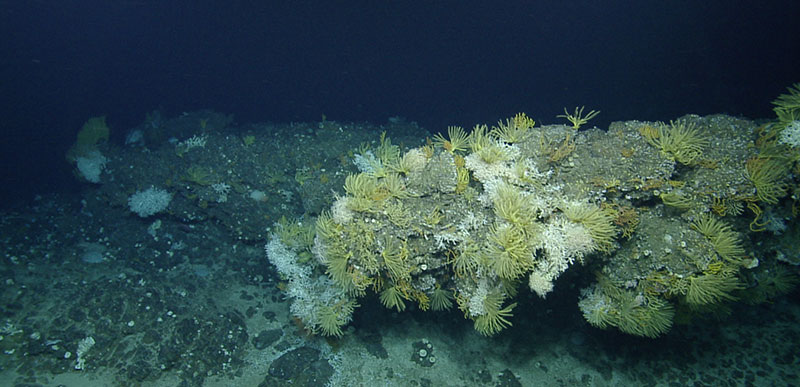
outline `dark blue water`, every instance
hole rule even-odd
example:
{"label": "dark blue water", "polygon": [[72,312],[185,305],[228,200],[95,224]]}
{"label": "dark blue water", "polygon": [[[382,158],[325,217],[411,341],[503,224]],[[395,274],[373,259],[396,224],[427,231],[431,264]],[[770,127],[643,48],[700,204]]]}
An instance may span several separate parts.
{"label": "dark blue water", "polygon": [[387,117],[404,116],[435,132],[451,124],[470,126],[478,122],[492,122],[522,111],[545,123],[567,106],[586,106],[603,112],[596,122],[601,128],[613,120],[634,119],[666,120],[687,113],[723,113],[758,118],[770,116],[769,100],[798,79],[798,3],[790,1],[759,2],[717,1],[665,3],[521,1],[496,3],[470,2],[424,4],[399,2],[351,3],[235,1],[231,2],[67,1],[6,2],[0,11],[0,103],[6,140],[2,142],[2,158],[5,185],[2,204],[29,199],[37,192],[74,189],[67,167],[60,158],[87,117],[107,114],[115,142],[121,140],[127,130],[142,121],[145,112],[160,108],[171,114],[204,108],[235,114],[238,121],[308,121],[326,115],[329,119],[383,122]]}

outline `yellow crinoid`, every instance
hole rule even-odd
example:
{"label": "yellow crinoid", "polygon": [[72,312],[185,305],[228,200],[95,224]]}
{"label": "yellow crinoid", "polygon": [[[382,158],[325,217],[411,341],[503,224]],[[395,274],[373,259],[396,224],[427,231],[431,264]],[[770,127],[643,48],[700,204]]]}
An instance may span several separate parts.
{"label": "yellow crinoid", "polygon": [[657,337],[669,331],[672,325],[674,316],[674,308],[669,302],[660,297],[641,293],[634,290],[624,289],[617,284],[612,283],[606,276],[598,275],[598,285],[585,290],[579,305],[585,319],[592,325],[599,328],[614,326],[624,333],[651,338]]}
{"label": "yellow crinoid", "polygon": [[691,197],[685,194],[679,190],[675,190],[670,192],[662,192],[659,197],[665,205],[681,210],[687,210],[692,208],[696,204]]}
{"label": "yellow crinoid", "polygon": [[494,211],[496,215],[510,223],[525,230],[529,224],[535,220],[535,214],[529,198],[519,189],[508,183],[502,182],[497,187],[493,199]]}
{"label": "yellow crinoid", "polygon": [[479,244],[471,240],[467,240],[459,245],[458,250],[449,250],[447,253],[448,259],[448,263],[452,264],[453,270],[457,276],[463,277],[474,274],[482,257],[483,252]]}
{"label": "yellow crinoid", "polygon": [[406,281],[410,280],[410,275],[411,269],[408,265],[408,251],[406,242],[391,236],[387,235],[380,238],[379,243],[381,247],[380,257],[386,270],[391,278],[396,281]]}
{"label": "yellow crinoid", "polygon": [[726,223],[708,214],[702,214],[692,222],[691,227],[705,236],[719,256],[726,261],[734,263],[741,264],[745,254],[745,251],[741,244],[739,234],[735,231]]}
{"label": "yellow crinoid", "polygon": [[458,126],[449,126],[447,129],[449,139],[445,139],[440,132],[436,134],[433,139],[435,145],[440,146],[448,152],[453,153],[466,150],[468,145],[468,136],[462,127]]}
{"label": "yellow crinoid", "polygon": [[351,174],[346,177],[344,187],[347,194],[355,198],[372,199],[376,196],[379,186],[377,179],[365,173],[359,173],[357,174]]}
{"label": "yellow crinoid", "polygon": [[684,120],[671,121],[669,125],[659,124],[657,135],[646,135],[645,137],[650,144],[660,149],[663,155],[675,161],[685,165],[689,165],[698,162],[702,154],[703,150],[708,143],[708,139],[700,131],[695,124]]}
{"label": "yellow crinoid", "polygon": [[572,124],[572,128],[576,130],[600,113],[599,111],[592,110],[585,116],[583,116],[583,112],[586,106],[579,107],[581,108],[576,107],[574,114],[570,114],[565,107],[564,109],[565,115],[557,115],[557,117],[566,119]]}
{"label": "yellow crinoid", "polygon": [[745,175],[751,182],[756,190],[756,198],[760,201],[767,204],[776,204],[780,198],[786,195],[787,187],[785,181],[788,175],[791,163],[783,158],[775,157],[755,157],[746,161],[745,168]]}
{"label": "yellow crinoid", "polygon": [[563,210],[564,213],[570,221],[580,224],[587,228],[598,249],[605,252],[612,250],[614,238],[618,230],[614,225],[614,215],[603,209],[595,205],[588,203],[578,203],[566,206]]}
{"label": "yellow crinoid", "polygon": [[312,325],[312,332],[317,333],[321,332],[324,336],[334,336],[338,337],[343,335],[342,327],[351,321],[353,311],[359,305],[353,300],[346,298],[334,304],[330,305],[321,305],[318,312],[318,324]]}
{"label": "yellow crinoid", "polygon": [[447,310],[453,307],[453,296],[451,291],[443,289],[442,290],[438,282],[430,298],[430,306],[432,310],[437,311]]}
{"label": "yellow crinoid", "polygon": [[514,153],[512,152],[512,148],[505,144],[492,140],[489,141],[489,142],[483,145],[480,149],[475,152],[486,164],[495,164],[504,162],[514,158]]}
{"label": "yellow crinoid", "polygon": [[389,196],[400,199],[408,198],[414,196],[411,192],[406,189],[405,183],[399,174],[389,172],[383,178],[379,180],[379,187],[382,192]]}
{"label": "yellow crinoid", "polygon": [[782,94],[771,103],[775,106],[774,110],[780,122],[787,123],[800,118],[800,83],[796,83],[788,88],[789,94]]}
{"label": "yellow crinoid", "polygon": [[640,295],[635,295],[630,292],[623,292],[621,297],[617,300],[618,304],[618,313],[615,317],[614,322],[620,331],[626,333],[644,337],[655,338],[669,331],[672,325],[674,316],[674,308],[667,301],[657,297],[644,297]]}
{"label": "yellow crinoid", "polygon": [[533,267],[533,252],[528,243],[529,239],[523,230],[510,224],[495,224],[490,227],[489,244],[486,251],[487,256],[491,266],[500,278],[512,280],[517,278]]}
{"label": "yellow crinoid", "polygon": [[691,306],[707,305],[723,301],[733,301],[737,299],[731,292],[745,288],[742,284],[731,270],[727,270],[715,274],[707,273],[697,276],[692,276],[688,278],[689,284],[685,297],[686,302]]}
{"label": "yellow crinoid", "polygon": [[390,309],[394,308],[399,312],[403,311],[406,307],[403,299],[406,298],[400,289],[396,286],[392,286],[385,289],[381,292],[379,297],[381,302],[385,307]]}
{"label": "yellow crinoid", "polygon": [[487,336],[491,336],[498,333],[507,327],[512,325],[508,318],[513,317],[511,312],[517,303],[513,303],[505,307],[501,307],[505,298],[497,292],[490,292],[483,301],[483,309],[484,313],[474,318],[474,328],[480,333]]}
{"label": "yellow crinoid", "polygon": [[490,135],[506,143],[516,143],[521,142],[528,136],[530,129],[535,126],[535,121],[527,116],[525,113],[519,113],[511,119],[507,119],[504,124],[502,121],[498,121],[498,126],[492,128]]}

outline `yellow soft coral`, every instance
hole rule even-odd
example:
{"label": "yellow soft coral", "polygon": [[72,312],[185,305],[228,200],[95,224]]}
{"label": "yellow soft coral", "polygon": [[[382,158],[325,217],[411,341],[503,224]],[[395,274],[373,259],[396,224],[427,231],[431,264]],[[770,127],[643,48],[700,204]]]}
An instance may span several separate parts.
{"label": "yellow soft coral", "polygon": [[99,117],[93,117],[88,120],[87,121],[79,132],[77,136],[76,144],[81,145],[93,146],[101,142],[108,141],[109,137],[109,129],[105,121],[106,117],[104,115]]}
{"label": "yellow soft coral", "polygon": [[105,115],[98,117],[93,117],[87,120],[77,135],[76,141],[67,153],[67,159],[74,162],[79,157],[83,156],[96,149],[98,144],[104,142],[108,141],[109,137],[110,131],[105,121]]}

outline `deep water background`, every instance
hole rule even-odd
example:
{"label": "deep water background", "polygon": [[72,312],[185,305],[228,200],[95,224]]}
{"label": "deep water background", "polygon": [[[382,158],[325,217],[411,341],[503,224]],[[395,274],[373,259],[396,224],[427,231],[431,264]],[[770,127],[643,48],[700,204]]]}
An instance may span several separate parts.
{"label": "deep water background", "polygon": [[755,118],[771,117],[770,101],[800,78],[800,1],[504,1],[364,2],[242,1],[39,1],[0,2],[0,78],[2,190],[2,207],[26,203],[39,193],[77,191],[81,186],[63,157],[84,121],[91,116],[107,115],[113,141],[123,141],[126,132],[143,120],[145,113],[159,108],[168,116],[205,108],[235,115],[237,122],[270,121],[317,121],[324,115],[331,120],[385,122],[388,117],[402,116],[436,132],[453,123],[467,127],[524,111],[542,123],[553,123],[564,107],[584,106],[603,111],[592,123],[602,127],[615,120],[668,120],[684,114],[724,113]]}

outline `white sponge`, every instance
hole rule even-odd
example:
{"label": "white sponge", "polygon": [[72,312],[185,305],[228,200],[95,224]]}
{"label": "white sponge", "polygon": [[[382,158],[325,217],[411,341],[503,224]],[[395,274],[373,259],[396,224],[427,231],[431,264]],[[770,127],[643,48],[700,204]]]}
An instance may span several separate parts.
{"label": "white sponge", "polygon": [[129,197],[128,204],[131,211],[137,214],[141,217],[147,217],[162,211],[166,209],[171,200],[172,197],[170,193],[163,189],[157,189],[151,186],[150,188],[144,191],[138,191]]}

